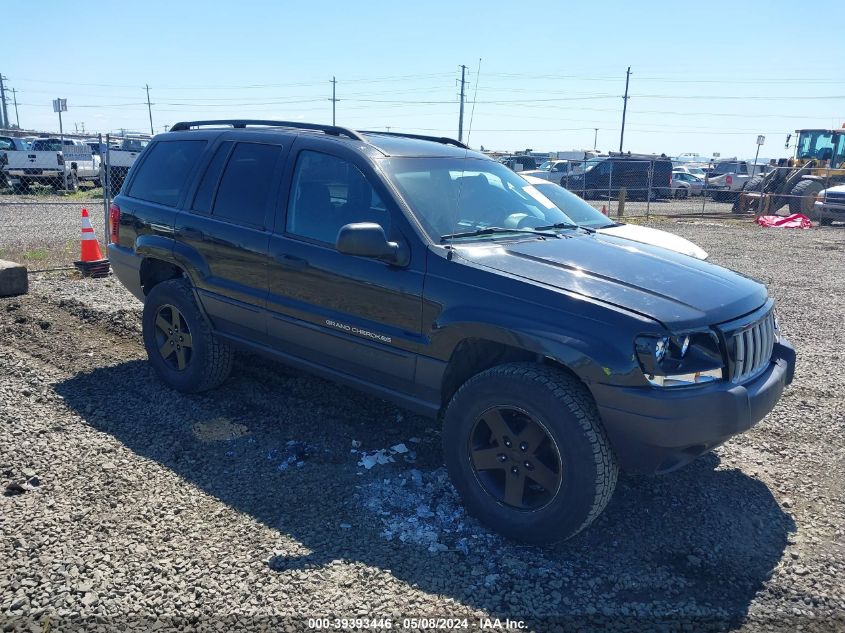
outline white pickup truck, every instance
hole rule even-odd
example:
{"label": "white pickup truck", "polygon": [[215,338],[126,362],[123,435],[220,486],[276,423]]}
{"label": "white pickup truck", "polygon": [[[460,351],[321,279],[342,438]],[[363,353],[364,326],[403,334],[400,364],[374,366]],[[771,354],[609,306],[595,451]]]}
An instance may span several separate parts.
{"label": "white pickup truck", "polygon": [[550,160],[543,163],[538,169],[521,172],[521,176],[531,176],[544,179],[555,183],[565,187],[567,186],[569,177],[584,170],[585,162],[571,159],[569,160]]}
{"label": "white pickup truck", "polygon": [[115,195],[120,189],[130,168],[141,152],[149,143],[149,137],[128,137],[122,139],[118,148],[109,150],[108,157],[108,176],[112,191]]}
{"label": "white pickup truck", "polygon": [[746,183],[755,175],[762,175],[769,169],[768,165],[762,165],[734,159],[717,162],[707,175],[705,183],[705,191],[712,196],[714,201],[727,202],[736,200],[739,193],[743,190]]}
{"label": "white pickup truck", "polygon": [[[17,188],[27,191],[33,183],[41,183],[57,189],[78,190],[80,180],[92,181],[95,186],[99,186],[102,174],[102,165],[100,157],[93,154],[90,146],[80,141],[72,139],[41,138],[34,140],[29,150],[6,152],[6,164],[2,167],[8,179],[17,182]],[[65,174],[68,180],[65,185]]]}

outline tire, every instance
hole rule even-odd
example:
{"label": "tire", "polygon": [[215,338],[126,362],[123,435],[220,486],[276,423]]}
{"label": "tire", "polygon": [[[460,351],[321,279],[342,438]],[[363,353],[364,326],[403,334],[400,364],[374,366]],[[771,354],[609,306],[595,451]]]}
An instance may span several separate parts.
{"label": "tire", "polygon": [[[534,363],[513,363],[493,367],[471,378],[453,396],[444,415],[443,452],[449,474],[469,513],[506,537],[532,543],[550,542],[569,538],[585,528],[602,512],[612,495],[617,480],[618,468],[591,395],[583,383],[561,370]],[[517,486],[520,509],[508,503],[509,482],[524,482]],[[549,477],[545,486],[532,478],[531,471]],[[532,436],[533,447],[524,443],[532,433],[545,434],[539,442]],[[482,455],[493,461],[479,468],[475,464],[484,463]],[[505,433],[495,434],[494,428],[505,429]]]}
{"label": "tire", "polygon": [[814,207],[815,195],[824,189],[824,185],[820,182],[815,180],[800,180],[793,188],[790,193],[789,204],[789,210],[790,214],[801,213],[813,219],[817,219]]}
{"label": "tire", "polygon": [[688,189],[685,187],[679,187],[675,190],[673,198],[681,200],[688,198]]}
{"label": "tire", "polygon": [[[184,279],[172,279],[155,285],[145,300],[142,319],[143,339],[150,363],[158,376],[165,384],[181,392],[195,393],[211,389],[221,384],[230,374],[234,356],[232,348],[213,334],[211,327],[198,307],[190,283]],[[177,322],[180,327],[169,327],[170,335],[161,326],[174,326]],[[169,341],[171,351],[164,354],[163,350]],[[172,314],[175,308],[177,315]],[[185,338],[185,327],[188,333]]]}
{"label": "tire", "polygon": [[758,174],[748,180],[743,186],[743,191],[756,192],[762,191],[762,185],[765,175],[760,175]]}

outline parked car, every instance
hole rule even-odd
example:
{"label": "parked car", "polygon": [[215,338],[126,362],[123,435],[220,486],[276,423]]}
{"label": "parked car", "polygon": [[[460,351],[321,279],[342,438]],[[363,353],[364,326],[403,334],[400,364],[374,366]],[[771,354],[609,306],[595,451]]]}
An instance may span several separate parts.
{"label": "parked car", "polygon": [[794,375],[795,352],[776,327],[773,300],[763,285],[748,277],[671,251],[575,226],[562,210],[509,169],[451,139],[352,130],[303,122],[182,122],[154,138],[135,163],[110,209],[109,256],[117,278],[143,303],[142,335],[152,369],[166,386],[191,393],[219,386],[230,373],[235,348],[249,349],[366,391],[441,421],[444,462],[469,512],[508,537],[535,542],[567,538],[588,526],[610,501],[619,469],[643,473],[666,472],[684,465],[760,421],[773,408]]}
{"label": "parked car", "polygon": [[704,179],[707,173],[703,167],[696,166],[680,165],[675,165],[673,168],[673,173],[686,173]]}
{"label": "parked car", "polygon": [[710,194],[715,201],[724,202],[735,201],[738,197],[739,193],[744,190],[746,183],[755,175],[762,175],[771,167],[764,164],[756,164],[732,159],[718,162],[707,172],[706,181],[706,192]]}
{"label": "parked car", "polygon": [[583,169],[584,161],[577,162],[570,160],[554,160],[544,162],[535,170],[526,170],[519,172],[524,176],[528,175],[564,185],[570,176],[580,169]]}
{"label": "parked car", "polygon": [[642,155],[632,155],[624,154],[590,159],[584,165],[584,169],[571,174],[566,182],[569,190],[587,199],[603,197],[618,197],[620,188],[625,188],[628,199],[654,199],[671,197],[672,162],[668,159]]}
{"label": "parked car", "polygon": [[527,155],[517,155],[513,156],[507,156],[500,159],[500,162],[516,172],[528,171],[537,169],[537,163],[534,157]]}
{"label": "parked car", "polygon": [[78,191],[80,181],[88,180],[99,186],[101,174],[101,160],[86,143],[75,139],[41,138],[34,140],[29,150],[11,151],[7,152],[7,163],[3,168],[10,179],[15,178],[19,181],[18,186],[24,190],[28,189],[32,183],[40,183],[59,189],[66,186],[69,191]]}
{"label": "parked car", "polygon": [[565,213],[574,224],[596,230],[601,233],[624,238],[633,241],[665,248],[703,260],[708,257],[708,253],[692,242],[669,232],[653,228],[615,222],[579,197],[560,186],[536,177],[520,174],[523,178]]}
{"label": "parked car", "polygon": [[149,138],[145,137],[128,137],[120,140],[120,144],[110,150],[108,157],[108,175],[112,193],[119,191],[131,166],[143,150],[149,143]]}
{"label": "parked car", "polygon": [[[28,149],[28,145],[24,139],[18,137],[8,136],[0,136],[0,189],[9,186],[10,182],[10,178],[6,172],[5,168],[8,162],[7,152],[24,151]],[[13,182],[18,182],[14,178]]]}
{"label": "parked car", "polygon": [[688,173],[672,171],[672,187],[673,197],[677,199],[682,199],[690,197],[703,195],[704,189],[704,180]]}
{"label": "parked car", "polygon": [[838,185],[820,191],[816,196],[814,204],[814,211],[821,224],[826,225],[830,224],[834,221],[845,221],[845,185]]}

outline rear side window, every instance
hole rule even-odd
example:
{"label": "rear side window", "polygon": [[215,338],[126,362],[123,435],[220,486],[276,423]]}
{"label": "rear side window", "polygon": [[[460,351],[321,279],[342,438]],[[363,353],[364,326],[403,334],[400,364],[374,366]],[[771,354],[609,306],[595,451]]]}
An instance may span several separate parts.
{"label": "rear side window", "polygon": [[211,161],[208,166],[195,196],[192,209],[201,213],[210,213],[215,192],[223,168],[230,151],[233,143],[230,141],[222,143],[215,153]]}
{"label": "rear side window", "polygon": [[59,140],[50,139],[48,140],[37,140],[33,142],[32,147],[32,151],[61,151],[62,148]]}
{"label": "rear side window", "polygon": [[212,213],[215,217],[255,226],[264,226],[265,213],[273,183],[273,174],[282,149],[280,146],[254,143],[237,143],[226,165],[215,199]]}
{"label": "rear side window", "polygon": [[187,180],[207,142],[203,140],[158,141],[140,166],[137,174],[132,182],[128,195],[143,200],[169,206],[175,206],[187,184]]}

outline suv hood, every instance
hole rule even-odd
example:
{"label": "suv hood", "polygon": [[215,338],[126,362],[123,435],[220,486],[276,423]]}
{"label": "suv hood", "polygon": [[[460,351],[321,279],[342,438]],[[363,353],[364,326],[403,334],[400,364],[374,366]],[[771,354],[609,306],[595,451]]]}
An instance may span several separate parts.
{"label": "suv hood", "polygon": [[624,308],[661,322],[672,330],[713,325],[737,318],[754,310],[764,304],[768,297],[767,289],[756,281],[721,267],[661,248],[601,234],[578,233],[562,233],[562,239],[537,239],[481,244],[454,244],[456,254],[481,266],[536,282],[543,285]]}

